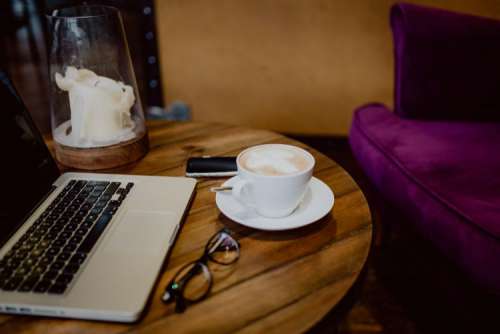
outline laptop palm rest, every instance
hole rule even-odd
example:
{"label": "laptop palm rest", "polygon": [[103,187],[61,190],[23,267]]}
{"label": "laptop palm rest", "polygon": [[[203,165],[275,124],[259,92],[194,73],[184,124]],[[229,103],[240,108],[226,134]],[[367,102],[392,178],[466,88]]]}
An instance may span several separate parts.
{"label": "laptop palm rest", "polygon": [[[114,310],[124,307],[123,311],[132,312],[141,310],[155,281],[169,247],[172,236],[176,231],[177,221],[175,215],[168,212],[157,212],[133,210],[128,210],[120,220],[115,222],[98,247],[98,256],[91,258],[87,268],[82,274],[79,283],[71,293],[78,297],[80,307],[88,303],[88,308],[106,310]],[[88,291],[94,291],[90,295]]]}

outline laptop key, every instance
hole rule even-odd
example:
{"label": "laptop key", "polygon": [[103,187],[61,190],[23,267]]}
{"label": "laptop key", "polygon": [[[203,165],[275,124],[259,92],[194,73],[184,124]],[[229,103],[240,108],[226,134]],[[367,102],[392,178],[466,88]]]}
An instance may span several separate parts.
{"label": "laptop key", "polygon": [[35,244],[39,242],[41,240],[41,236],[37,236],[36,235],[32,236],[29,240],[28,238],[28,242]]}
{"label": "laptop key", "polygon": [[86,220],[79,226],[84,227],[88,229],[94,224],[94,221],[92,220]]}
{"label": "laptop key", "polygon": [[3,271],[2,271],[0,275],[0,279],[2,279],[6,280],[10,279],[10,278],[14,272],[15,271],[9,270],[5,270]]}
{"label": "laptop key", "polygon": [[67,252],[63,252],[58,256],[57,260],[59,261],[63,261],[63,262],[68,260],[71,256],[71,253]]}
{"label": "laptop key", "polygon": [[52,230],[43,237],[49,240],[54,239],[58,236],[58,235],[60,231],[52,231]]}
{"label": "laptop key", "polygon": [[95,221],[97,219],[97,215],[91,214],[88,215],[86,220],[91,221]]}
{"label": "laptop key", "polygon": [[38,227],[41,228],[48,230],[49,228],[53,226],[54,222],[53,221],[49,221],[45,222],[44,220],[44,222],[39,224]]}
{"label": "laptop key", "polygon": [[51,244],[56,247],[60,247],[64,246],[66,242],[65,240],[58,239],[56,240]]}
{"label": "laptop key", "polygon": [[69,218],[65,216],[63,216],[59,218],[56,222],[57,225],[64,225],[68,223],[69,222]]}
{"label": "laptop key", "polygon": [[61,249],[58,247],[52,246],[54,247],[49,248],[46,253],[48,255],[53,256],[57,255],[60,251]]}
{"label": "laptop key", "polygon": [[61,238],[65,240],[69,239],[72,235],[72,233],[67,231],[63,231],[59,236]]}
{"label": "laptop key", "polygon": [[41,262],[50,263],[54,260],[54,256],[52,255],[45,254],[41,260],[39,261]]}
{"label": "laptop key", "polygon": [[102,214],[88,234],[77,251],[85,253],[89,253],[101,234],[102,234],[108,224],[112,218],[112,215]]}
{"label": "laptop key", "polygon": [[89,210],[85,210],[81,209],[74,215],[77,217],[85,217],[87,215],[88,211]]}
{"label": "laptop key", "polygon": [[59,273],[59,271],[57,270],[51,270],[47,271],[44,275],[44,279],[49,281],[55,278]]}
{"label": "laptop key", "polygon": [[18,291],[23,292],[28,292],[32,290],[36,284],[37,282],[37,280],[31,279],[27,279],[22,283],[18,289]]}
{"label": "laptop key", "polygon": [[49,288],[48,293],[51,294],[63,294],[67,287],[67,284],[65,284],[58,282],[56,282]]}
{"label": "laptop key", "polygon": [[66,265],[66,266],[63,270],[64,273],[69,274],[74,274],[78,271],[80,266],[79,264],[70,263]]}
{"label": "laptop key", "polygon": [[112,182],[110,186],[110,188],[116,189],[115,190],[119,188],[121,184],[120,182]]}
{"label": "laptop key", "polygon": [[87,227],[83,226],[82,226],[77,230],[75,231],[75,235],[82,236],[83,236],[87,233],[88,229]]}
{"label": "laptop key", "polygon": [[62,273],[57,277],[56,282],[63,284],[69,284],[72,280],[74,276],[72,275],[74,274]]}
{"label": "laptop key", "polygon": [[86,257],[86,254],[84,253],[75,253],[72,257],[69,262],[74,264],[78,264],[79,265],[83,263]]}
{"label": "laptop key", "polygon": [[74,212],[66,211],[62,214],[61,218],[65,218],[69,220],[70,219],[74,216]]}
{"label": "laptop key", "polygon": [[94,196],[89,196],[91,197],[88,197],[85,203],[91,205],[92,205],[96,202],[98,201],[98,197]]}
{"label": "laptop key", "polygon": [[82,240],[82,237],[78,235],[74,235],[70,240],[69,243],[79,244]]}
{"label": "laptop key", "polygon": [[30,257],[26,259],[23,263],[23,266],[30,267],[31,267],[37,264],[39,260],[39,258],[34,257],[30,256]]}
{"label": "laptop key", "polygon": [[78,228],[78,224],[74,223],[72,223],[68,224],[65,228],[65,231],[70,231],[72,232]]}
{"label": "laptop key", "polygon": [[16,290],[16,289],[19,285],[21,283],[22,279],[21,277],[13,277],[4,285],[2,289],[6,291],[11,291]]}
{"label": "laptop key", "polygon": [[13,271],[20,265],[20,261],[18,260],[10,260],[7,266],[5,266],[6,271],[7,270],[11,270]]}
{"label": "laptop key", "polygon": [[106,195],[102,195],[100,199],[104,201],[107,201],[111,199],[111,195],[105,194]]}
{"label": "laptop key", "polygon": [[104,208],[102,207],[97,207],[93,208],[91,211],[90,209],[90,214],[93,215],[98,216],[102,210]]}
{"label": "laptop key", "polygon": [[16,261],[23,261],[25,258],[28,252],[24,251],[20,251],[11,257],[10,261],[12,262]]}
{"label": "laptop key", "polygon": [[26,241],[20,246],[19,251],[28,251],[32,250],[35,245]]}
{"label": "laptop key", "polygon": [[44,251],[48,249],[49,247],[50,249],[50,243],[48,246],[46,243],[42,244],[41,243],[37,245],[34,249],[34,250],[38,250],[43,252]]}
{"label": "laptop key", "polygon": [[80,193],[80,195],[72,202],[79,206],[84,202],[86,197],[88,196],[85,194]]}
{"label": "laptop key", "polygon": [[44,250],[40,249],[35,249],[31,254],[31,256],[37,257],[41,256],[44,252]]}
{"label": "laptop key", "polygon": [[76,250],[78,246],[78,244],[73,243],[69,243],[64,247],[63,251],[66,252],[72,252]]}
{"label": "laptop key", "polygon": [[71,221],[72,221],[72,223],[76,224],[80,224],[84,219],[86,217],[82,216],[74,216]]}
{"label": "laptop key", "polygon": [[50,241],[45,239],[43,240],[42,240],[38,246],[39,246],[39,247],[44,249],[50,245]]}
{"label": "laptop key", "polygon": [[103,195],[104,196],[110,196],[110,197],[115,193],[118,188],[112,187],[111,186],[107,188]]}
{"label": "laptop key", "polygon": [[48,266],[41,265],[39,265],[35,267],[31,273],[31,275],[41,275],[46,271],[47,267]]}
{"label": "laptop key", "polygon": [[108,186],[110,182],[106,181],[97,181],[95,185],[97,187],[106,187]]}
{"label": "laptop key", "polygon": [[105,209],[103,213],[103,214],[114,215],[118,209],[119,208],[111,205],[108,205]]}
{"label": "laptop key", "polygon": [[60,261],[55,261],[53,264],[52,262],[51,269],[55,270],[59,270],[63,268],[65,264],[64,262]]}
{"label": "laptop key", "polygon": [[9,281],[10,277],[0,277],[0,289],[3,289],[4,285]]}
{"label": "laptop key", "polygon": [[52,281],[48,280],[43,279],[42,281],[38,282],[38,284],[34,287],[33,291],[36,293],[45,293],[48,289],[52,283],[50,282]]}
{"label": "laptop key", "polygon": [[27,268],[22,266],[18,268],[16,272],[16,275],[23,276],[24,276],[30,272],[31,271],[30,268]]}
{"label": "laptop key", "polygon": [[74,185],[74,187],[72,188],[80,189],[84,187],[87,183],[87,181],[85,180],[78,180]]}

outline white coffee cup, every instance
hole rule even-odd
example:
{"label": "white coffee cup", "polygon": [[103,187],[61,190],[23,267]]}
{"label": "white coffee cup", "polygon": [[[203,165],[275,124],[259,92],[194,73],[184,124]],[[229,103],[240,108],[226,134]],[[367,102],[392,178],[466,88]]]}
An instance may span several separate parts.
{"label": "white coffee cup", "polygon": [[312,176],[315,160],[310,153],[296,146],[277,144],[267,144],[248,148],[240,153],[237,158],[238,180],[233,186],[232,194],[239,202],[248,207],[253,208],[263,217],[276,218],[288,216],[295,210],[302,200],[308,188]]}

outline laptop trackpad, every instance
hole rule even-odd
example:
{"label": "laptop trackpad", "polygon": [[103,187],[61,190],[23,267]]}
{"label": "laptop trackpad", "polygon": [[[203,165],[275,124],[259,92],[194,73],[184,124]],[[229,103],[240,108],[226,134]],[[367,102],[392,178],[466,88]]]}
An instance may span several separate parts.
{"label": "laptop trackpad", "polygon": [[149,253],[158,254],[160,250],[167,247],[171,236],[175,229],[176,223],[175,215],[168,212],[157,212],[134,210],[128,210],[118,224],[105,244],[103,250],[107,252],[118,252],[121,254],[129,254],[133,255]]}

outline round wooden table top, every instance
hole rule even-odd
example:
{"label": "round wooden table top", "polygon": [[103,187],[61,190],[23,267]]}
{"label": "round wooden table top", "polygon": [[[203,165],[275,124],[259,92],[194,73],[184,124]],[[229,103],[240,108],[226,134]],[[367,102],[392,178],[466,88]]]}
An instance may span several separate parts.
{"label": "round wooden table top", "polygon": [[[146,157],[135,163],[111,171],[128,174],[184,176],[187,158],[194,156],[235,156],[246,147],[267,143],[282,143],[300,146],[312,153],[316,159],[314,175],[331,187],[335,195],[335,204],[332,212],[318,222],[296,230],[276,232],[259,231],[239,225],[222,215],[215,205],[215,195],[208,188],[222,183],[224,179],[199,179],[194,200],[171,253],[166,262],[140,321],[131,325],[77,320],[1,315],[0,320],[0,332],[13,333],[117,333],[130,332],[153,333],[183,333],[187,332],[212,333],[238,332],[247,333],[277,332],[282,333],[303,332],[321,320],[339,301],[354,283],[368,256],[372,237],[371,215],[364,195],[346,171],[329,158],[301,143],[273,132],[228,125],[187,122],[181,123],[154,121],[148,123],[150,150]],[[210,236],[224,226],[232,230],[241,243],[241,256],[233,266],[209,265],[213,275],[213,287],[207,299],[188,307],[184,313],[175,313],[173,304],[166,305],[159,300],[167,283],[181,266],[200,257]]]}

